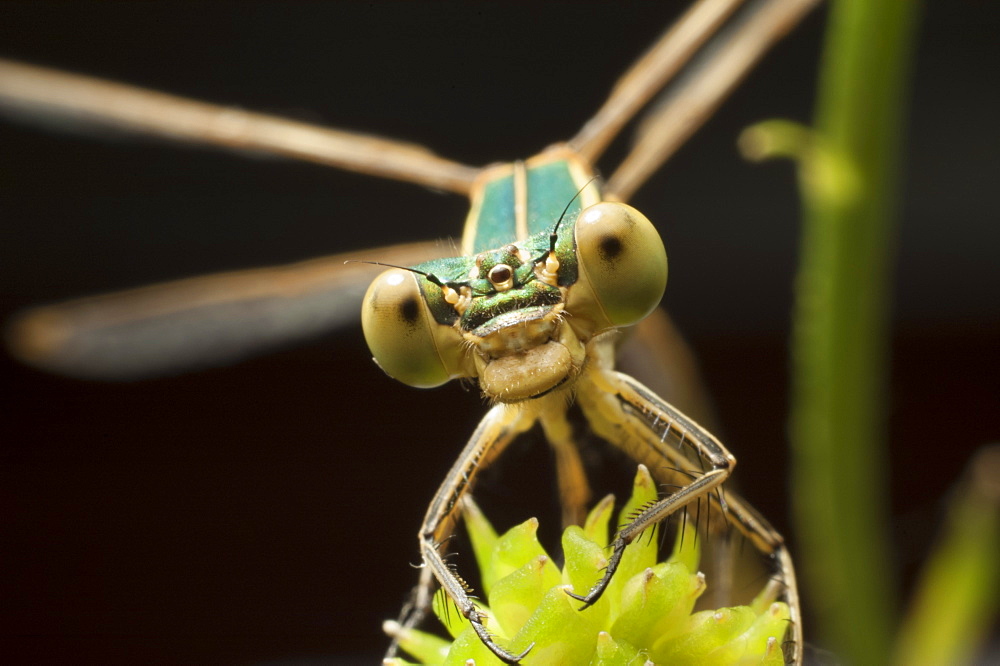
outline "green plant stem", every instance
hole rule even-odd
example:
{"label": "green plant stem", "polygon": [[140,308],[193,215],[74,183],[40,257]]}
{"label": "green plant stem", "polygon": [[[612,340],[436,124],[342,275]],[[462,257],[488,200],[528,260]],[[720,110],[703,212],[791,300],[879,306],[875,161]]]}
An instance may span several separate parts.
{"label": "green plant stem", "polygon": [[905,0],[840,0],[832,3],[821,73],[815,130],[823,148],[801,164],[804,223],[793,338],[793,405],[791,419],[797,530],[801,545],[799,561],[808,586],[806,596],[817,612],[821,636],[814,638],[836,652],[844,664],[886,664],[894,611],[887,542],[885,425],[888,346],[889,283],[896,201],[897,167],[908,66],[916,21],[916,4]]}

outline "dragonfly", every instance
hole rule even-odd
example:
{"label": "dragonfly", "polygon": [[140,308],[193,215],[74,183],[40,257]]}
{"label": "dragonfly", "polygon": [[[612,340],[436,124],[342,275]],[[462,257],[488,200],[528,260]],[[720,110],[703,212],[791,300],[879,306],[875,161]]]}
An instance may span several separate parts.
{"label": "dragonfly", "polygon": [[[332,284],[326,279],[344,259],[339,257],[319,264],[302,265],[281,272],[290,279],[279,279],[276,272],[219,276],[136,291],[129,294],[56,306],[60,309],[39,310],[21,320],[21,355],[37,363],[68,374],[125,377],[164,370],[157,363],[198,365],[208,355],[244,356],[248,349],[269,345],[275,340],[304,335],[302,321],[294,325],[296,333],[290,334],[277,323],[264,341],[257,326],[248,340],[230,339],[221,345],[188,351],[146,346],[151,337],[160,336],[164,341],[176,340],[178,335],[162,335],[163,327],[179,322],[186,338],[199,339],[198,330],[182,322],[196,309],[211,307],[218,317],[227,316],[226,307],[233,304],[243,308],[249,302],[263,303],[261,310],[266,313],[273,303],[286,303],[290,292],[348,295],[328,308],[333,314],[328,319],[311,324],[318,329],[338,325],[348,307],[343,304],[359,300],[358,285],[368,282],[371,269],[354,264],[338,270]],[[692,130],[683,120],[693,117],[701,122],[757,57],[746,54],[762,52],[806,10],[811,3],[768,2],[755,16],[760,23],[748,22],[728,40],[732,48],[720,50],[717,58],[711,58],[699,80],[705,81],[706,89],[695,91],[708,100],[694,110],[669,103],[653,117],[660,120],[644,129],[633,163],[641,163],[644,149],[649,162],[630,175],[628,171],[612,173],[603,187],[577,176],[571,180],[581,191],[578,211],[567,211],[570,216],[591,208],[599,198],[612,202],[629,199],[632,193]],[[294,132],[302,128],[293,123],[279,128],[292,133],[276,142],[285,144],[285,150],[270,148],[253,138],[268,134],[261,126],[240,135],[239,125],[258,118],[231,110],[223,111],[222,116],[235,123],[219,127],[219,114],[214,115],[217,133],[212,137],[203,121],[187,136],[181,127],[156,125],[161,122],[171,125],[170,117],[182,117],[181,108],[166,108],[173,99],[150,97],[148,92],[137,93],[166,117],[155,120],[117,117],[110,120],[133,129],[250,150],[265,150],[410,181],[432,187],[482,197],[485,170],[466,167],[429,155],[425,150],[365,137],[347,151],[353,155],[344,161],[313,156],[295,146]],[[606,121],[595,115],[595,122],[561,147],[528,160],[500,168],[510,170],[511,183],[531,179],[533,173],[545,164],[568,164],[571,171],[593,173],[591,165],[626,121],[660,89],[665,81],[686,58],[685,51],[696,49],[739,3],[699,3],[681,23],[685,28],[672,32],[661,44],[668,54],[667,65],[651,65],[644,60],[624,78],[619,90],[627,90],[631,80],[641,92],[623,109],[616,105],[633,93],[609,100]],[[624,380],[640,410],[654,409],[657,421],[675,423],[675,434],[683,433],[686,440],[699,442],[700,453],[712,461],[717,470],[708,476],[710,489],[721,483],[732,463],[727,452],[711,435],[665,403],[642,391],[639,385]],[[786,582],[790,601],[795,595],[791,563],[779,537],[760,516],[734,496],[726,496],[732,523],[783,566],[780,578]],[[10,105],[27,105],[57,115],[73,108],[78,113],[82,98],[72,86],[76,77],[51,80],[43,89],[61,90],[69,101],[24,99],[24,76],[38,83],[50,75],[46,71],[6,64],[2,79],[22,97]],[[375,251],[369,254],[384,263],[419,265],[442,250],[435,244]],[[448,590],[448,569],[434,566],[434,549],[427,547],[451,529],[452,516],[429,514],[429,521],[421,533],[432,533],[434,538],[423,540],[423,551],[432,564],[424,570],[438,573]],[[675,509],[666,505],[636,524],[631,534],[640,534],[644,525]],[[567,222],[563,234],[552,225],[554,215],[547,218],[557,243],[566,241],[576,222]],[[446,279],[431,273],[446,288],[461,291],[464,286],[455,276]],[[66,342],[82,332],[88,354],[80,354],[75,342]],[[493,643],[499,657],[512,661],[516,657]],[[454,489],[454,471],[441,490]],[[274,282],[285,282],[285,292],[273,291]],[[314,312],[316,304],[303,297],[300,302]],[[113,88],[113,94],[129,94],[129,87]],[[113,115],[106,110],[88,109],[86,113]],[[330,145],[345,137],[327,134]],[[655,73],[651,80],[643,80],[635,74]],[[135,337],[122,336],[123,327],[132,329]],[[468,602],[463,609],[475,617],[474,607]],[[700,97],[692,93],[678,97],[683,101]],[[134,352],[126,348],[130,339],[137,340]],[[52,325],[52,314],[67,324]],[[107,349],[114,351],[101,354],[102,335]],[[200,292],[200,300],[190,301],[192,292]],[[561,470],[573,468],[576,464],[568,461]],[[683,45],[692,34],[696,43]],[[793,631],[800,631],[801,622],[795,621]],[[717,71],[710,68],[711,63],[720,63]],[[108,315],[118,308],[119,318]],[[142,328],[161,332],[147,334]],[[573,473],[562,471],[561,476],[568,477]],[[625,531],[621,543],[630,538]],[[608,320],[606,329],[617,323]],[[456,590],[457,601],[465,602]],[[798,635],[793,642],[802,643]],[[380,159],[369,159],[375,153]]]}

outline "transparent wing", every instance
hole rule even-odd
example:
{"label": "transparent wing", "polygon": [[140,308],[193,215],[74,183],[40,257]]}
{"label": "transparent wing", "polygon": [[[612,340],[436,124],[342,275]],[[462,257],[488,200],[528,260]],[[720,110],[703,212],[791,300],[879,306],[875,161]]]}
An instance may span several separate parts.
{"label": "transparent wing", "polygon": [[766,53],[818,4],[819,0],[756,0],[735,16],[732,22],[709,42],[638,126],[631,151],[608,179],[606,190],[610,195],[627,201],[714,113]]}
{"label": "transparent wing", "polygon": [[430,150],[414,144],[328,128],[274,116],[189,99],[126,84],[0,59],[0,109],[13,116],[36,122],[96,125],[241,151],[252,151],[308,161],[392,179],[407,181],[463,194],[468,192],[479,170],[434,155]]}
{"label": "transparent wing", "polygon": [[597,159],[626,124],[673,80],[664,97],[638,126],[632,149],[608,180],[605,193],[624,202],[705,123],[764,55],[816,5],[820,0],[754,0],[741,9],[745,0],[702,0],[693,5],[616,83],[606,102],[568,143],[593,163]]}
{"label": "transparent wing", "polygon": [[343,263],[353,258],[405,265],[421,263],[450,251],[439,243],[427,242],[344,253],[288,265],[203,276],[29,309],[13,319],[5,332],[12,353],[27,363],[61,374],[90,379],[123,380],[177,373],[201,367],[224,364],[274,348],[314,337],[357,320],[364,293],[378,268],[364,263]]}

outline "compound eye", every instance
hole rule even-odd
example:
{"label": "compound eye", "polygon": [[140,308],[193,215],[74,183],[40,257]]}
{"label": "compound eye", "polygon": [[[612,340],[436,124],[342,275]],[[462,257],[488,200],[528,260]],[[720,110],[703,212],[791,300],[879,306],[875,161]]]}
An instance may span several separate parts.
{"label": "compound eye", "polygon": [[419,276],[411,272],[393,268],[381,274],[368,289],[362,307],[362,324],[365,338],[377,364],[390,376],[408,385],[420,388],[431,388],[445,383],[459,374],[458,369],[461,350],[461,337],[453,328],[437,323],[423,296],[418,282]]}
{"label": "compound eye", "polygon": [[665,289],[667,277],[667,258],[661,238],[651,222],[637,210],[628,205],[611,202],[603,202],[587,208],[581,212],[574,229],[581,280],[586,283],[580,291],[584,301],[577,305],[584,310],[579,314],[589,317],[599,328],[630,325],[639,322],[659,304]]}

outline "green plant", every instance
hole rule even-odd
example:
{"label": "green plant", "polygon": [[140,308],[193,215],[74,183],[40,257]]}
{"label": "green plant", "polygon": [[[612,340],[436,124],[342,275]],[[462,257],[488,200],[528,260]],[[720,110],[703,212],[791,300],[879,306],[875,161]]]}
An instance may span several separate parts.
{"label": "green plant", "polygon": [[[778,666],[784,663],[781,645],[789,616],[787,605],[770,598],[770,587],[747,606],[693,612],[696,601],[710,583],[697,571],[700,549],[694,527],[685,522],[678,534],[670,558],[658,563],[658,526],[628,547],[620,567],[604,595],[586,611],[564,591],[589,589],[605,567],[614,499],[610,494],[592,509],[583,526],[572,526],[563,531],[562,544],[564,563],[561,570],[536,539],[537,519],[530,519],[499,536],[475,504],[468,502],[464,514],[488,602],[482,605],[489,630],[517,651],[533,645],[523,664],[587,664],[604,666],[653,663],[680,665],[765,664]],[[478,666],[501,663],[484,645],[451,602],[440,594],[435,597],[434,612],[451,634],[452,641],[422,631],[390,629],[400,634],[400,646],[422,664],[464,665],[472,658]],[[620,511],[617,524],[625,523],[630,515],[657,498],[657,487],[644,466],[638,468],[631,497]],[[388,663],[407,664],[399,659]]]}

